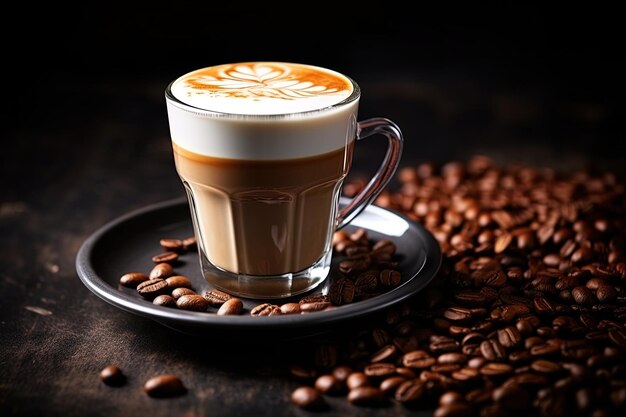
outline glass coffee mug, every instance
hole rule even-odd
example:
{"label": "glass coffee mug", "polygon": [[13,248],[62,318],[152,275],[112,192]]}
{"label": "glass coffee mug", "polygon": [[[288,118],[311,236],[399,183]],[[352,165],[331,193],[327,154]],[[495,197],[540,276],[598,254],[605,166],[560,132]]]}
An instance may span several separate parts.
{"label": "glass coffee mug", "polygon": [[[330,272],[333,233],[346,225],[374,200],[392,178],[399,164],[403,143],[401,130],[390,120],[378,118],[357,122],[357,113],[360,96],[359,86],[348,77],[322,67],[282,62],[245,62],[207,67],[185,74],[171,83],[165,91],[170,130],[176,169],[186,190],[199,251],[202,274],[211,285],[237,296],[255,298],[281,298],[303,293],[321,284]],[[388,138],[388,149],[381,167],[364,189],[343,208],[338,207],[342,183],[350,169],[355,142],[375,134]]]}

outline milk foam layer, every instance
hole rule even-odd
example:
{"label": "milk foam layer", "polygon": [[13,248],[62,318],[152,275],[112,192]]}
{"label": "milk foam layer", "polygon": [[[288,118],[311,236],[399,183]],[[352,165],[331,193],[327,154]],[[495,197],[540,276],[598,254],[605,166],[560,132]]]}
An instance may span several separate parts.
{"label": "milk foam layer", "polygon": [[[328,107],[318,111],[300,112],[291,108],[289,115],[245,115],[227,114],[190,106],[174,93],[174,85],[190,76],[186,75],[172,83],[172,89],[166,96],[171,138],[174,143],[186,150],[204,156],[219,158],[249,160],[281,160],[310,157],[327,153],[340,149],[355,139],[359,92],[357,86],[348,80],[350,87],[350,99],[340,105]],[[226,99],[246,106],[249,101],[254,102],[254,98],[238,96]],[[305,97],[286,101],[296,103],[307,100]],[[329,70],[314,69],[320,73]],[[343,80],[339,74],[334,80]],[[205,70],[199,70],[189,74],[194,74]],[[268,98],[268,100],[284,100],[278,99]]]}
{"label": "milk foam layer", "polygon": [[337,104],[350,96],[353,91],[353,86],[349,79],[338,73],[323,68],[293,63],[269,62],[246,62],[208,67],[194,71],[182,76],[172,83],[171,90],[174,97],[186,104],[205,110],[230,114],[251,115],[265,115],[288,114],[318,110]]}

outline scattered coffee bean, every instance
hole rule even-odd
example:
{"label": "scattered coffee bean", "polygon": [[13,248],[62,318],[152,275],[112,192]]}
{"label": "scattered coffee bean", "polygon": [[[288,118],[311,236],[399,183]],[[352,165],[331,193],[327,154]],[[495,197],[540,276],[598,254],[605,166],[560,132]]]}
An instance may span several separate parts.
{"label": "scattered coffee bean", "polygon": [[177,288],[175,288],[172,292],[172,298],[173,296],[176,300],[177,299],[184,295],[197,295],[197,293],[189,288],[181,287]]}
{"label": "scattered coffee bean", "polygon": [[197,245],[197,242],[195,236],[191,236],[182,240],[183,248],[183,249],[188,251],[189,250],[195,249]]}
{"label": "scattered coffee bean", "polygon": [[120,284],[124,286],[129,287],[135,288],[141,283],[150,279],[148,275],[140,272],[130,272],[132,273],[127,273],[121,276],[120,280]]}
{"label": "scattered coffee bean", "polygon": [[253,316],[270,316],[283,315],[279,306],[267,303],[262,304],[258,305],[251,310],[250,314]]}
{"label": "scattered coffee bean", "polygon": [[174,273],[174,268],[168,263],[159,263],[153,267],[149,274],[149,279],[155,279],[157,278],[164,279],[173,275]]}
{"label": "scattered coffee bean", "polygon": [[345,304],[351,303],[353,301],[355,293],[355,287],[354,282],[346,278],[340,278],[332,283],[329,289],[328,293],[328,297],[332,305],[339,306]]}
{"label": "scattered coffee bean", "polygon": [[179,256],[176,252],[168,251],[167,251],[152,257],[152,261],[157,264],[162,263],[166,263],[173,264],[177,262],[179,257]]}
{"label": "scattered coffee bean", "polygon": [[231,298],[224,303],[217,311],[217,315],[238,315],[242,313],[243,307],[243,303],[241,299],[237,298]]}
{"label": "scattered coffee bean", "polygon": [[114,365],[109,365],[101,370],[99,376],[101,381],[107,385],[112,386],[119,386],[123,385],[126,381],[126,377],[118,366]]}
{"label": "scattered coffee bean", "polygon": [[185,310],[200,312],[206,311],[209,306],[209,302],[205,298],[201,296],[196,294],[197,295],[184,295],[180,297],[176,300],[176,304],[178,308]]}
{"label": "scattered coffee bean", "polygon": [[299,303],[288,303],[281,305],[280,308],[282,314],[300,314],[301,310],[300,305]]}
{"label": "scattered coffee bean", "polygon": [[401,274],[399,271],[386,269],[380,272],[379,277],[381,285],[391,287],[395,287],[400,283],[401,279]]}
{"label": "scattered coffee bean", "polygon": [[177,306],[176,301],[176,299],[172,296],[165,294],[163,294],[158,296],[153,299],[153,304],[166,307],[175,307]]}
{"label": "scattered coffee bean", "polygon": [[174,275],[176,276],[171,276],[165,279],[168,285],[168,288],[172,289],[181,288],[190,288],[192,287],[192,283],[190,279],[184,276],[180,275]]}
{"label": "scattered coffee bean", "polygon": [[348,377],[346,381],[347,387],[351,390],[361,387],[370,386],[371,384],[369,379],[365,373],[361,372],[352,372]]}
{"label": "scattered coffee bean", "polygon": [[164,294],[167,290],[167,282],[162,279],[157,278],[146,281],[139,284],[136,289],[139,294],[143,297],[148,298],[153,298],[159,295]]}
{"label": "scattered coffee bean", "polygon": [[178,252],[184,251],[185,249],[185,245],[184,245],[182,240],[178,239],[166,238],[160,240],[160,243],[161,247],[167,251]]}
{"label": "scattered coffee bean", "polygon": [[407,380],[407,378],[403,376],[392,376],[383,380],[380,384],[379,388],[387,395],[393,395],[396,391],[399,386]]}
{"label": "scattered coffee bean", "polygon": [[161,374],[148,379],[144,385],[144,390],[150,397],[161,398],[172,397],[185,394],[187,390],[182,381],[174,375],[170,374]]}
{"label": "scattered coffee bean", "polygon": [[315,302],[310,302],[300,303],[300,307],[301,313],[306,312],[315,312],[324,310],[331,306],[331,303],[328,301],[313,301]]}
{"label": "scattered coffee bean", "polygon": [[385,395],[381,389],[375,387],[367,386],[362,386],[350,390],[347,397],[348,401],[352,404],[359,406],[378,406],[384,403],[386,399]]}
{"label": "scattered coffee bean", "polygon": [[222,291],[215,289],[205,292],[204,297],[210,306],[218,308],[222,305],[228,300],[232,298],[232,296]]}
{"label": "scattered coffee bean", "polygon": [[292,392],[291,396],[291,400],[293,404],[303,409],[312,410],[318,410],[324,408],[326,404],[321,392],[315,388],[307,386],[302,386],[297,388]]}
{"label": "scattered coffee bean", "polygon": [[337,395],[342,393],[345,387],[344,383],[331,374],[326,374],[318,377],[315,382],[315,388],[319,390],[321,393],[331,395]]}
{"label": "scattered coffee bean", "polygon": [[414,379],[406,381],[399,386],[396,391],[394,398],[401,403],[405,404],[414,403],[420,400],[423,396],[426,391],[426,387],[425,383],[418,379]]}

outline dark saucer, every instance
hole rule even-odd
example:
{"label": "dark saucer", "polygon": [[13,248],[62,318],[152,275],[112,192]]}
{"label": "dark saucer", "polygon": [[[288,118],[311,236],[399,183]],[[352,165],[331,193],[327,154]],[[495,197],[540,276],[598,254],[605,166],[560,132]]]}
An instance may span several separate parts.
{"label": "dark saucer", "polygon": [[[247,314],[236,316],[219,316],[213,313],[195,312],[153,305],[151,301],[141,298],[134,289],[119,285],[119,277],[131,271],[148,272],[153,267],[152,256],[162,251],[158,241],[164,237],[182,238],[193,235],[190,213],[186,199],[178,199],[149,206],[115,219],[94,232],[82,245],[77,255],[76,266],[80,279],[89,290],[107,302],[128,312],[155,320],[163,325],[181,332],[208,337],[226,335],[230,338],[270,337],[281,339],[296,339],[334,331],[350,325],[355,320],[363,320],[372,314],[388,308],[418,293],[434,278],[441,264],[441,252],[437,241],[421,225],[391,211],[370,205],[345,229],[349,232],[362,228],[367,230],[369,237],[377,240],[385,238],[395,242],[402,280],[398,286],[384,293],[368,299],[310,314],[261,317],[254,317]],[[196,251],[181,255],[181,262],[175,266],[176,273],[190,278],[197,293],[213,289],[202,277]],[[337,266],[340,257],[335,257],[328,282],[339,273]],[[243,299],[245,308],[249,309],[259,304],[264,300]],[[276,304],[282,304],[292,300],[283,299],[270,301]],[[340,204],[345,205],[348,200],[342,198]]]}

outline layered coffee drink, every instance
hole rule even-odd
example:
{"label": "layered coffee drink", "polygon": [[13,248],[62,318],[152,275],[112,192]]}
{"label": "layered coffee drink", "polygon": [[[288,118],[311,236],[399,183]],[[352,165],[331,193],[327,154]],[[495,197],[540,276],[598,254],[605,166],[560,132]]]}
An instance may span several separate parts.
{"label": "layered coffee drink", "polygon": [[[271,62],[253,62],[215,66],[192,72],[174,81],[167,90],[167,105],[176,168],[188,194],[201,256],[219,270],[241,276],[289,276],[317,265],[327,270],[330,265],[331,239],[335,230],[340,188],[351,166],[359,94],[358,87],[348,78],[333,71],[307,65]],[[233,289],[223,283],[222,288]]]}

